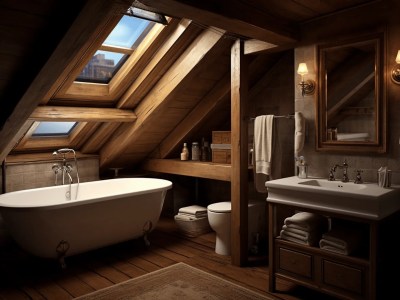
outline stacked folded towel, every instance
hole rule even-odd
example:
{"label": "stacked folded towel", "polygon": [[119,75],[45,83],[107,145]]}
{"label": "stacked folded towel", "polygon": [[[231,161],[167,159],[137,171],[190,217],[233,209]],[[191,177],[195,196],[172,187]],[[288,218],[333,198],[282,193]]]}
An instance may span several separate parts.
{"label": "stacked folded towel", "polygon": [[358,250],[362,242],[362,235],[359,230],[349,227],[340,227],[336,228],[332,228],[329,232],[323,234],[322,238],[319,242],[320,248],[329,251],[345,255],[349,255],[354,252]]}
{"label": "stacked folded towel", "polygon": [[285,219],[284,224],[280,233],[280,238],[294,242],[311,246],[318,245],[318,241],[320,240],[322,233],[328,229],[328,220],[326,217],[316,214],[308,212],[299,212],[292,216]]}
{"label": "stacked folded towel", "polygon": [[190,237],[195,237],[201,234],[203,234],[211,231],[208,220],[207,209],[208,208],[196,205],[191,206],[185,207],[180,208],[178,212],[175,216],[175,221],[182,233]]}
{"label": "stacked folded towel", "polygon": [[200,206],[196,205],[192,205],[192,206],[183,207],[179,209],[178,214],[174,217],[176,218],[184,220],[194,220],[204,218],[208,217],[207,216],[207,208],[205,207]]}

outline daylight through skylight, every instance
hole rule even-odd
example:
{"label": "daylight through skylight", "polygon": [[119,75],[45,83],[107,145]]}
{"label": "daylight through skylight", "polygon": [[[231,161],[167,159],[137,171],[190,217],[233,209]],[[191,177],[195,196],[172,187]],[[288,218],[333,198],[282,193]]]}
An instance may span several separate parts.
{"label": "daylight through skylight", "polygon": [[155,23],[151,21],[134,17],[127,16],[123,16],[120,21],[115,27],[89,62],[84,68],[76,80],[77,81],[107,84],[121,67],[128,57],[138,46]]}
{"label": "daylight through skylight", "polygon": [[47,122],[40,122],[39,124],[33,133],[32,136],[40,137],[45,136],[68,136],[76,124],[76,122],[49,122],[45,121]]}

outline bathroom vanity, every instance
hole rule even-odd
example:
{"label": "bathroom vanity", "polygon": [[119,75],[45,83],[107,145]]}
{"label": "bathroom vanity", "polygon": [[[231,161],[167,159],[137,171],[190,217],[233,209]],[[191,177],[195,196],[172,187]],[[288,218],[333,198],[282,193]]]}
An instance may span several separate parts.
{"label": "bathroom vanity", "polygon": [[[386,299],[383,294],[390,293],[388,287],[394,287],[396,282],[388,272],[389,268],[396,270],[398,250],[390,237],[393,228],[399,228],[400,192],[400,187],[381,188],[375,183],[354,184],[353,182],[329,181],[325,179],[313,178],[301,179],[296,176],[265,182],[268,189],[269,231],[269,291],[276,291],[276,279],[280,278],[344,299]],[[365,238],[360,251],[350,255],[344,255],[321,249],[317,246],[310,246],[281,239],[279,235],[284,219],[300,211],[307,211],[317,213],[329,218],[331,225],[337,222],[345,222],[352,227],[356,227]]]}

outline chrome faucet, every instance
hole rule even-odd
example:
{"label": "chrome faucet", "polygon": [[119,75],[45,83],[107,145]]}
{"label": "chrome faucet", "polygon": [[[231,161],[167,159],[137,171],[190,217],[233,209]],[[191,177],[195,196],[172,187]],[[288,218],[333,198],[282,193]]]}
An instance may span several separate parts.
{"label": "chrome faucet", "polygon": [[77,199],[79,184],[79,177],[78,166],[76,156],[76,154],[74,150],[69,148],[63,148],[53,152],[53,155],[57,156],[58,155],[62,155],[62,163],[58,164],[53,164],[52,169],[54,171],[55,175],[55,185],[57,185],[57,182],[58,174],[61,170],[62,174],[62,185],[66,184],[65,183],[65,176],[67,176],[69,180],[69,190],[66,194],[66,197],[69,201],[71,198],[71,188],[73,181],[73,180],[70,173],[72,172],[73,168],[71,164],[67,163],[66,155],[69,153],[73,153],[75,162],[77,181],[77,186],[76,195],[75,199]]}
{"label": "chrome faucet", "polygon": [[345,158],[342,164],[343,165],[336,164],[332,167],[330,169],[328,180],[330,181],[334,181],[335,179],[334,173],[335,173],[337,168],[339,168],[343,169],[342,182],[347,182],[349,181],[348,174],[348,167],[349,167]]}

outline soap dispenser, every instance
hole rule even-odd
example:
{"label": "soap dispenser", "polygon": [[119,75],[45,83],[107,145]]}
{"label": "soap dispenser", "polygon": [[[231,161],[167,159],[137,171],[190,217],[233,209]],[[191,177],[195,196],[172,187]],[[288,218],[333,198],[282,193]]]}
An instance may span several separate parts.
{"label": "soap dispenser", "polygon": [[305,161],[303,156],[300,156],[298,162],[297,166],[298,168],[298,177],[302,179],[306,179],[307,178],[308,170],[308,166]]}

